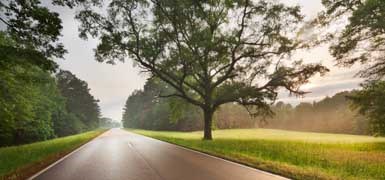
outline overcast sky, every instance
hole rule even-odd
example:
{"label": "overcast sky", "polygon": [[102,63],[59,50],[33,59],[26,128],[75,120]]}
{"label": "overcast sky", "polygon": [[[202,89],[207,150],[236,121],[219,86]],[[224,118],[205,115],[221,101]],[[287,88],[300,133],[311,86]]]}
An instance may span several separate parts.
{"label": "overcast sky", "polygon": [[[135,89],[141,89],[145,82],[146,78],[144,74],[140,74],[139,69],[133,66],[131,62],[121,63],[114,65],[100,63],[94,60],[94,54],[93,49],[97,46],[97,41],[92,39],[87,41],[80,39],[77,31],[79,23],[74,20],[74,10],[59,8],[56,10],[59,12],[63,22],[62,41],[69,53],[65,55],[65,60],[57,60],[61,68],[72,72],[79,78],[87,82],[92,93],[96,98],[100,100],[99,104],[101,108],[103,116],[112,118],[116,120],[121,120],[122,114],[122,109],[127,98]],[[310,83],[304,86],[304,90],[311,91],[311,93],[302,98],[292,97],[288,97],[286,93],[279,94],[280,100],[294,104],[304,101],[310,102],[321,99],[326,96],[331,96],[340,91],[353,89],[358,87],[358,85],[362,80],[358,78],[354,78],[354,74],[357,72],[357,68],[340,68],[334,67],[334,63],[330,55],[326,46],[317,48],[308,52],[300,53],[296,56],[303,59],[306,62],[321,62],[332,71],[323,77],[314,77]],[[301,5],[303,9],[303,13],[308,17],[313,17],[321,10],[322,6],[319,0],[286,0],[291,3],[297,3]]]}

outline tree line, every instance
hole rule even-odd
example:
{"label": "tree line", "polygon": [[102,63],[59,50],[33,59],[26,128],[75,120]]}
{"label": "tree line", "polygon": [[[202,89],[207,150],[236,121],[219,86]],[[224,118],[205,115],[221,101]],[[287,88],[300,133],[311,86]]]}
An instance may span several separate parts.
{"label": "tree line", "polygon": [[[221,129],[242,128],[252,128],[259,127],[290,130],[333,133],[364,134],[375,134],[369,123],[356,109],[354,109],[351,97],[356,97],[358,91],[346,91],[335,94],[333,97],[327,97],[317,102],[303,102],[295,106],[282,102],[278,102],[270,107],[274,115],[267,117],[251,117],[245,108],[235,103],[228,103],[223,106],[214,114],[213,127]],[[151,78],[147,81],[143,89],[134,91],[128,98],[125,105],[123,115],[123,126],[127,128],[136,128],[154,130],[194,131],[203,129],[202,117],[202,113],[200,109],[177,99],[166,99],[158,96],[160,92],[170,91],[170,88],[160,80]]]}
{"label": "tree line", "polygon": [[272,108],[275,113],[275,116],[268,118],[265,127],[270,128],[286,129],[291,130],[316,132],[335,133],[356,134],[367,135],[373,133],[369,127],[369,122],[352,107],[353,103],[350,98],[358,92],[355,90],[353,91],[348,91],[340,92],[331,97],[327,97],[317,102],[303,102],[294,107],[294,106],[280,102],[276,103]]}
{"label": "tree line", "polygon": [[110,118],[104,117],[103,116],[100,120],[99,127],[104,128],[117,128],[121,127],[121,122],[119,121],[114,120]]}

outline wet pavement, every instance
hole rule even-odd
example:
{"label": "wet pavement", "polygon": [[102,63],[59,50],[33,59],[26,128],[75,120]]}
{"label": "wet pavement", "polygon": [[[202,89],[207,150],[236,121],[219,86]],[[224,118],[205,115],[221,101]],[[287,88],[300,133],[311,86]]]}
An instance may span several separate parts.
{"label": "wet pavement", "polygon": [[225,160],[182,148],[178,146],[125,131],[121,129],[112,129],[93,140],[74,153],[34,178],[37,180],[134,180],[255,180],[267,180],[286,179],[281,177]]}

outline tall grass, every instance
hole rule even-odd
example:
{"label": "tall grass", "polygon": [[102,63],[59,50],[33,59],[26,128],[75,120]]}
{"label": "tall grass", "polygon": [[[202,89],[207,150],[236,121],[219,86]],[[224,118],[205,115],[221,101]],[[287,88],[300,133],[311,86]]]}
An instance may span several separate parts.
{"label": "tall grass", "polygon": [[295,179],[385,179],[385,138],[378,138],[366,136],[335,134],[312,133],[288,131],[265,129],[238,129],[236,130],[217,130],[213,132],[214,137],[214,141],[202,141],[202,132],[192,132],[188,133],[178,132],[167,132],[136,130],[132,130],[133,132],[148,136],[173,143],[246,164],[261,169]]}
{"label": "tall grass", "polygon": [[0,148],[0,179],[22,179],[27,177],[33,173],[46,166],[62,156],[99,135],[106,130],[97,130],[84,133],[51,140],[24,145],[18,146]]}

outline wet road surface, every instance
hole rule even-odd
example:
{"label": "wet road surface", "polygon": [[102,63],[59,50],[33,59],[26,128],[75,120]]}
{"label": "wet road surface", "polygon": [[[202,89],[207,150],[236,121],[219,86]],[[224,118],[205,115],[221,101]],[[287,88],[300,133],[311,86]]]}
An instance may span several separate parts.
{"label": "wet road surface", "polygon": [[284,178],[267,173],[244,166],[200,153],[188,150],[181,147],[143,136],[131,133],[121,129],[113,129],[108,131],[84,146],[79,150],[45,171],[33,179],[40,180],[140,180],[255,180],[269,180],[284,179]]}

